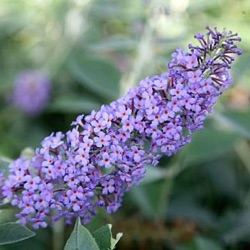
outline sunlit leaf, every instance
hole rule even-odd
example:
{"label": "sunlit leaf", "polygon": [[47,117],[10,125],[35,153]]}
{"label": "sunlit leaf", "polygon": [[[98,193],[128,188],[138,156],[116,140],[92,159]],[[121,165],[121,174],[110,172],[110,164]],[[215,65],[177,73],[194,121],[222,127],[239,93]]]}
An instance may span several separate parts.
{"label": "sunlit leaf", "polygon": [[71,234],[70,238],[68,239],[66,244],[64,250],[100,250],[95,240],[91,234],[85,227],[81,225],[80,219],[78,218],[76,222],[72,233]]}

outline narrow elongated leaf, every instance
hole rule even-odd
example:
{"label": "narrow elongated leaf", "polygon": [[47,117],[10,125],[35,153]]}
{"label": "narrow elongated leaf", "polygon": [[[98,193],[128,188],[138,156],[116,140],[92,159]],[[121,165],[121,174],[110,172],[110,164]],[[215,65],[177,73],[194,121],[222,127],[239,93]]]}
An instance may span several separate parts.
{"label": "narrow elongated leaf", "polygon": [[85,227],[81,225],[80,219],[78,218],[76,222],[72,233],[71,234],[70,238],[68,239],[66,244],[64,250],[100,250],[95,240],[91,234]]}
{"label": "narrow elongated leaf", "polygon": [[34,236],[35,236],[35,233],[30,230],[26,227],[19,224],[20,223],[12,222],[8,222],[10,223],[5,223],[0,225],[0,245],[2,245],[14,243],[25,240]]}

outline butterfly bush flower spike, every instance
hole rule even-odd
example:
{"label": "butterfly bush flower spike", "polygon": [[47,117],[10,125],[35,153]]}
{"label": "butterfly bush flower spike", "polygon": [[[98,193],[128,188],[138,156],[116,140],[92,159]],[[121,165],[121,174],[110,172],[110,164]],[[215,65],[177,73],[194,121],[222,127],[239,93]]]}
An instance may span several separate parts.
{"label": "butterfly bush flower spike", "polygon": [[229,71],[236,55],[240,55],[241,51],[234,43],[241,40],[237,34],[224,30],[220,32],[216,29],[207,28],[207,33],[194,36],[198,41],[198,45],[190,44],[187,52],[181,49],[177,49],[168,65],[168,69],[165,73],[142,80],[137,87],[131,90],[123,97],[86,116],[80,115],[72,124],[72,129],[65,134],[59,132],[51,135],[43,140],[41,148],[36,149],[35,156],[31,159],[20,158],[9,165],[10,176],[1,183],[1,197],[10,200],[12,205],[18,207],[20,211],[17,216],[22,224],[32,224],[34,228],[46,227],[48,223],[52,224],[61,218],[65,218],[66,223],[71,223],[75,218],[80,217],[83,223],[87,223],[96,214],[98,207],[104,207],[108,213],[115,212],[121,204],[123,195],[133,186],[138,184],[145,175],[145,166],[149,164],[156,165],[162,155],[172,156],[191,140],[191,134],[203,127],[203,122],[218,98],[222,93],[232,82]]}

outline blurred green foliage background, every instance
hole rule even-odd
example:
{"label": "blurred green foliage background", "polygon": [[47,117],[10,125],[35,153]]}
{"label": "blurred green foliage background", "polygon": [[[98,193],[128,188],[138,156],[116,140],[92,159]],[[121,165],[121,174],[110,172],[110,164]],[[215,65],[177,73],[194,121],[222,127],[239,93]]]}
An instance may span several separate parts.
{"label": "blurred green foliage background", "polygon": [[[250,39],[250,0],[244,0],[103,0],[0,0],[0,153],[2,157],[16,158],[25,147],[38,147],[42,139],[54,131],[68,131],[72,120],[79,114],[86,113],[116,99],[137,84],[139,80],[165,71],[172,52],[178,47],[183,46],[187,48],[188,43],[194,42],[193,35],[199,32],[203,32],[206,25],[229,29],[240,34],[243,40],[240,46],[245,52],[237,61],[232,70],[235,85],[221,97],[214,111],[205,124],[205,129],[194,134],[192,142],[174,157],[162,159],[158,168],[148,167],[147,176],[140,186],[134,188],[125,198],[122,206],[118,212],[110,217],[101,212],[88,227],[92,228],[107,223],[112,223],[116,232],[122,231],[124,235],[117,249],[138,249],[217,250],[225,249],[236,250],[250,249],[250,94],[249,73],[250,59],[249,49]],[[17,73],[31,69],[44,71],[48,76],[52,84],[52,95],[45,111],[40,116],[30,117],[11,104],[10,98]],[[5,249],[52,249],[55,238],[50,229],[40,230],[35,238],[21,243],[0,248]],[[9,219],[13,216],[3,211],[0,215],[1,222]],[[65,240],[71,229],[66,228]]]}

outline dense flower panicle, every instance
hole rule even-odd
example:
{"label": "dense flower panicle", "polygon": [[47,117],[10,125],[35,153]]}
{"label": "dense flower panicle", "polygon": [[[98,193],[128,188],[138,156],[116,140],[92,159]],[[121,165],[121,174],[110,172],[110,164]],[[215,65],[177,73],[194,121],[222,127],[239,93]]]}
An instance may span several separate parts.
{"label": "dense flower panicle", "polygon": [[190,51],[185,53],[181,48],[173,53],[168,72],[161,75],[143,79],[136,88],[132,89],[123,97],[86,116],[80,115],[72,124],[73,128],[65,134],[59,132],[51,135],[43,140],[41,148],[37,149],[34,157],[30,160],[21,158],[10,164],[10,174],[2,186],[2,196],[11,200],[11,204],[20,207],[20,212],[17,216],[22,224],[32,223],[34,228],[47,226],[48,221],[53,222],[63,217],[70,223],[75,218],[79,216],[85,224],[95,215],[98,207],[105,207],[108,213],[115,212],[120,205],[124,193],[134,185],[138,184],[145,174],[145,166],[149,164],[156,166],[161,155],[170,156],[174,154],[190,141],[190,135],[195,131],[202,128],[204,120],[219,96],[232,82],[228,71],[234,59],[234,54],[242,54],[233,42],[241,40],[237,35],[225,31],[221,32],[207,28],[208,32],[206,35],[199,34],[195,36],[200,43],[200,46],[189,45]]}
{"label": "dense flower panicle", "polygon": [[31,71],[26,71],[19,74],[16,78],[14,85],[12,100],[13,104],[22,111],[27,114],[33,116],[40,114],[44,109],[48,103],[50,95],[51,89],[51,85],[46,75],[41,72],[37,71],[33,71],[29,70]]}

